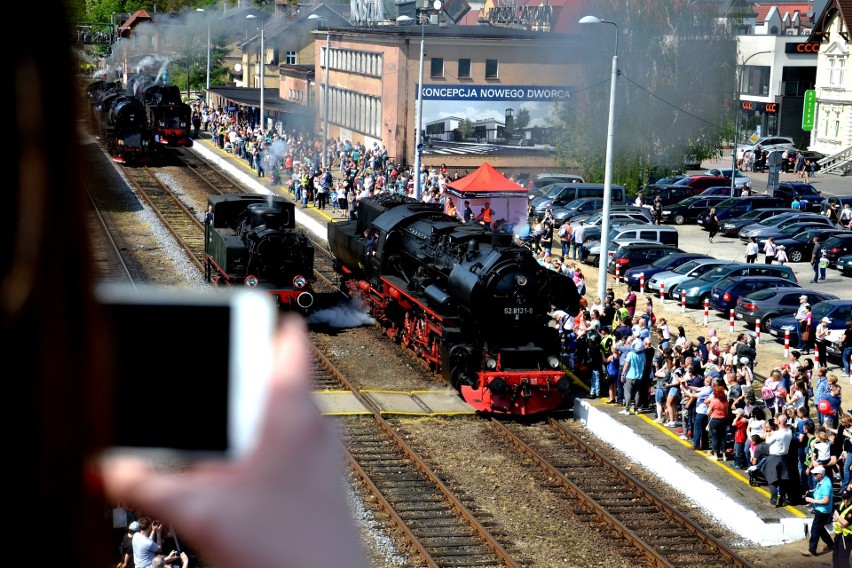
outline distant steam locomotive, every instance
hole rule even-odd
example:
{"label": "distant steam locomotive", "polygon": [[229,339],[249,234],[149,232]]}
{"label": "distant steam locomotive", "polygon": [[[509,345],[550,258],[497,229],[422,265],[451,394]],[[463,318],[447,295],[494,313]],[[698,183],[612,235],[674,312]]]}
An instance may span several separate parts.
{"label": "distant steam locomotive", "polygon": [[158,146],[191,146],[193,142],[190,136],[191,120],[191,108],[181,100],[180,92],[177,86],[156,83],[154,76],[139,74],[131,76],[129,88],[125,88],[120,82],[96,81],[89,85],[86,94],[89,105],[91,129],[102,142],[114,160],[122,163],[145,162],[150,160]]}
{"label": "distant steam locomotive", "polygon": [[148,121],[152,129],[155,143],[163,145],[186,147],[192,146],[193,142],[190,136],[191,120],[192,112],[190,106],[182,101],[179,88],[175,85],[154,84],[145,88],[142,92],[142,101],[145,106]]}
{"label": "distant steam locomotive", "polygon": [[141,100],[136,97],[128,95],[120,83],[96,81],[87,88],[87,97],[89,104],[91,126],[94,133],[102,143],[114,161],[121,163],[140,163],[150,160],[154,151],[153,137],[148,123],[146,110]]}
{"label": "distant steam locomotive", "polygon": [[210,196],[208,202],[210,209],[205,220],[205,276],[207,281],[222,286],[246,286],[266,290],[273,295],[282,309],[308,310],[314,304],[314,294],[312,289],[314,252],[312,244],[303,231],[295,228],[295,205],[280,197],[249,194]]}
{"label": "distant steam locomotive", "polygon": [[498,414],[527,415],[559,409],[569,398],[570,380],[561,369],[558,331],[548,325],[552,308],[559,308],[577,314],[581,299],[573,282],[565,276],[540,266],[529,249],[513,244],[511,234],[492,233],[479,224],[463,224],[442,212],[440,205],[422,203],[393,194],[360,200],[356,220],[328,224],[328,242],[348,293],[361,296],[386,333],[438,368],[469,404],[481,411]]}

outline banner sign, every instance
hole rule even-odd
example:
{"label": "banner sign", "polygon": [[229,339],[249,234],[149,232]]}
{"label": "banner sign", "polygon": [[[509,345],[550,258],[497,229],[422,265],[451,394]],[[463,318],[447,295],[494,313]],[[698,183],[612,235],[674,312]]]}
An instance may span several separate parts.
{"label": "banner sign", "polygon": [[563,101],[570,99],[571,88],[560,86],[517,86],[495,85],[458,85],[424,84],[422,94],[422,100],[445,100],[488,101]]}
{"label": "banner sign", "polygon": [[807,131],[812,131],[815,123],[816,97],[816,90],[806,90],[804,96],[802,119],[802,130]]}

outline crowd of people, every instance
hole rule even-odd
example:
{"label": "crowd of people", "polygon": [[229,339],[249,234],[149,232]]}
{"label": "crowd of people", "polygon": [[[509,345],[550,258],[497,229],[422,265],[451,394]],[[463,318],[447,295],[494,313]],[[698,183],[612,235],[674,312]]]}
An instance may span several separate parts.
{"label": "crowd of people", "polygon": [[[575,317],[561,311],[554,312],[554,323],[562,336],[563,356],[567,366],[589,385],[589,398],[607,397],[606,403],[619,406],[624,417],[646,412],[655,416],[654,421],[671,430],[711,460],[727,462],[729,466],[747,472],[755,485],[766,484],[770,490],[769,506],[807,505],[814,516],[807,555],[816,555],[819,538],[825,539],[827,548],[837,548],[841,564],[848,567],[852,533],[852,412],[842,409],[840,375],[850,377],[849,362],[835,372],[830,370],[823,355],[821,367],[808,357],[809,351],[792,350],[788,360],[780,361],[763,381],[755,375],[754,368],[757,357],[754,334],[740,333],[734,341],[724,341],[711,329],[706,336],[689,337],[682,326],[673,329],[665,318],[656,316],[652,296],[641,297],[629,290],[623,298],[616,298],[611,285],[605,297],[583,302],[583,310]],[[578,270],[571,262],[551,261],[551,267],[569,274]],[[836,523],[837,543],[829,538],[823,528],[830,522]],[[848,321],[842,343],[852,346],[852,321]],[[835,488],[843,502],[839,510],[831,506]]]}

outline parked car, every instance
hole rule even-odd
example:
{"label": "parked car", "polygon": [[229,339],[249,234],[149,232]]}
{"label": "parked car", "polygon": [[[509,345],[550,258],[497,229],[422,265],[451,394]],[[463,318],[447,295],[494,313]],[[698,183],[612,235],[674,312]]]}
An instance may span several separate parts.
{"label": "parked car", "polygon": [[847,231],[840,234],[830,237],[822,243],[823,251],[827,253],[830,267],[834,267],[838,258],[852,253],[852,235]]}
{"label": "parked car", "polygon": [[728,314],[736,305],[739,298],[754,292],[768,288],[780,288],[785,287],[800,288],[798,282],[780,277],[772,276],[729,276],[721,280],[712,287],[709,298],[709,306],[713,309]]}
{"label": "parked car", "polygon": [[[649,185],[639,193],[646,203],[650,203],[658,194],[662,197],[664,204],[677,202],[688,197],[698,195],[711,186],[730,185],[731,179],[726,177],[698,175],[687,176],[670,185],[654,184]],[[687,188],[690,192],[684,191],[662,191],[668,188],[681,189]]]}
{"label": "parked car", "polygon": [[664,271],[652,276],[650,280],[646,279],[646,285],[647,289],[654,293],[659,293],[661,287],[663,287],[665,293],[674,299],[675,290],[679,290],[679,286],[682,282],[696,278],[717,267],[723,265],[734,264],[736,261],[712,258],[692,260],[670,271]]}
{"label": "parked car", "polygon": [[820,230],[828,231],[830,237],[832,232],[836,232],[840,231],[830,224],[822,222],[805,221],[803,222],[791,222],[785,223],[785,226],[774,231],[767,231],[762,235],[757,238],[760,251],[762,251],[765,244],[769,237],[774,237],[777,246],[779,241],[790,239],[806,232],[809,233],[816,230]]}
{"label": "parked car", "polygon": [[[611,239],[608,245],[607,259],[613,256],[618,249],[623,245],[637,244],[653,244],[661,246],[666,246],[662,243],[657,241],[650,241],[633,238],[625,238],[623,239]],[[600,242],[593,242],[584,244],[584,263],[599,267],[601,252]]]}
{"label": "parked car", "polygon": [[677,247],[668,245],[660,245],[653,243],[634,243],[621,245],[609,259],[607,266],[607,271],[612,274],[615,274],[615,266],[618,265],[621,272],[625,271],[630,268],[638,266],[646,266],[659,259],[665,256],[686,252]]}
{"label": "parked car", "polygon": [[[547,206],[563,206],[577,199],[584,198],[596,198],[603,199],[604,191],[604,184],[580,183],[558,183],[549,188],[545,195],[534,197],[530,202],[535,215],[543,216]],[[626,196],[626,189],[619,185],[611,185],[611,203],[624,203]]]}
{"label": "parked car", "polygon": [[721,280],[730,276],[746,276],[750,277],[769,276],[776,276],[787,279],[793,282],[798,282],[790,265],[746,263],[737,262],[730,265],[718,266],[699,277],[681,282],[678,290],[686,291],[686,305],[693,307],[698,307],[703,305],[705,299],[709,299],[713,287]]}
{"label": "parked car", "polygon": [[[852,300],[830,299],[812,305],[811,311],[814,322],[820,322],[825,316],[831,320],[828,325],[829,329],[843,329],[852,314]],[[767,327],[767,331],[775,338],[780,341],[784,340],[785,332],[789,330],[790,334],[790,345],[795,347],[799,342],[799,333],[798,324],[794,315],[774,317]]]}
{"label": "parked car", "polygon": [[601,209],[603,205],[603,198],[581,198],[569,202],[564,205],[551,206],[551,213],[554,219],[560,223],[569,220],[578,215],[591,214]]}
{"label": "parked car", "polygon": [[664,205],[663,216],[663,220],[667,222],[672,222],[677,225],[682,225],[688,223],[695,223],[699,215],[704,212],[724,201],[728,197],[720,196],[705,196],[701,195],[687,198],[669,206]]}
{"label": "parked car", "polygon": [[837,269],[842,275],[847,277],[852,276],[852,254],[846,254],[848,255],[841,256],[836,260],[835,265]]}
{"label": "parked car", "polygon": [[735,307],[735,318],[742,321],[748,325],[753,326],[759,321],[763,331],[767,331],[774,317],[793,315],[797,312],[800,304],[799,298],[803,295],[807,297],[807,303],[814,305],[825,300],[838,299],[835,295],[819,291],[807,289],[792,289],[788,287],[774,287],[760,290],[740,297]]}
{"label": "parked car", "polygon": [[[737,188],[735,187],[733,196],[730,185],[726,185],[724,186],[717,186],[709,187],[699,195],[703,197],[715,196],[719,196],[728,198],[733,197],[742,197],[742,188]],[[749,188],[748,195],[753,195],[753,191]]]}
{"label": "parked car", "polygon": [[556,183],[583,183],[585,180],[580,176],[571,174],[555,173],[539,173],[529,178],[526,187],[527,187],[530,199],[537,196],[543,195],[543,190],[549,186]]}
{"label": "parked car", "polygon": [[779,150],[783,152],[786,149],[796,149],[793,138],[785,136],[765,136],[760,138],[753,144],[743,144],[737,146],[737,161],[742,160],[746,153],[753,152],[758,145],[762,150],[770,152],[774,150]]}
{"label": "parked car", "polygon": [[713,168],[704,172],[705,175],[729,178],[734,177],[734,181],[735,187],[741,189],[745,186],[752,187],[752,180],[744,173],[738,169],[726,168]]}
{"label": "parked car", "polygon": [[721,223],[720,233],[727,237],[737,237],[740,229],[747,225],[755,223],[772,216],[790,211],[789,207],[772,207],[764,209],[754,209],[738,217],[728,219]]}
{"label": "parked car", "polygon": [[746,242],[753,237],[766,237],[776,234],[778,229],[782,229],[792,224],[796,224],[807,222],[832,226],[831,222],[826,216],[813,213],[805,213],[798,211],[789,211],[762,220],[757,223],[741,228],[738,234],[740,240]]}
{"label": "parked car", "polygon": [[827,198],[828,205],[833,207],[836,203],[838,205],[838,209],[842,210],[845,205],[849,203],[852,207],[852,195],[845,195],[843,196],[831,196]]}
{"label": "parked car", "polygon": [[[802,155],[805,160],[808,160],[814,163],[815,171],[819,171],[822,167],[817,163],[821,160],[827,156],[822,153],[810,150],[798,150]],[[786,161],[780,165],[783,172],[790,173],[794,172],[795,168],[796,155],[797,151],[790,151]]]}
{"label": "parked car", "polygon": [[791,237],[776,239],[775,244],[778,246],[784,246],[787,257],[790,262],[806,262],[810,260],[813,247],[813,238],[818,236],[823,243],[828,237],[845,232],[844,230],[822,226],[817,226],[801,230]]}
{"label": "parked car", "polygon": [[822,203],[825,199],[815,187],[809,183],[799,182],[782,182],[777,185],[773,193],[774,196],[782,199],[788,207],[793,202],[794,197],[798,197],[801,203],[800,210],[817,212],[820,211]]}
{"label": "parked car", "polygon": [[[757,196],[737,197],[730,198],[720,203],[716,206],[716,214],[720,223],[732,218],[738,218],[755,209],[774,208],[786,207],[784,203],[781,199],[772,196],[756,195]],[[706,214],[701,214],[697,221],[698,224],[706,227]]]}
{"label": "parked car", "polygon": [[[643,207],[637,207],[633,205],[615,204],[610,205],[610,214],[630,214],[641,223],[648,221],[649,223],[653,221],[653,214],[650,209]],[[602,210],[598,209],[592,213],[586,213],[577,215],[571,218],[571,225],[576,226],[581,219],[586,224],[592,223],[596,224],[602,214]]]}
{"label": "parked car", "polygon": [[639,290],[641,281],[643,277],[646,284],[655,275],[662,272],[671,271],[692,260],[711,257],[698,253],[679,253],[677,254],[667,255],[654,261],[650,265],[638,267],[632,267],[621,273],[628,288],[634,290]]}

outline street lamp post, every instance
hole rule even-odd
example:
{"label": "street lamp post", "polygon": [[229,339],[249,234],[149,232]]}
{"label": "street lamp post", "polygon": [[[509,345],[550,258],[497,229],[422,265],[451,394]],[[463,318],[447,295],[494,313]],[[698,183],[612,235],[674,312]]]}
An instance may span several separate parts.
{"label": "street lamp post", "polygon": [[612,196],[612,174],[615,104],[616,82],[618,74],[617,66],[618,52],[618,25],[614,22],[591,16],[585,16],[579,20],[579,24],[594,24],[607,23],[616,27],[615,42],[615,50],[612,59],[611,80],[608,123],[605,166],[604,191],[603,200],[599,264],[598,297],[605,298],[606,294],[607,266],[609,257],[610,207]]}
{"label": "street lamp post", "polygon": [[[206,74],[206,91],[209,91],[210,87],[211,54],[211,23],[209,17],[207,20],[207,47]],[[205,12],[204,8],[197,8],[196,11],[199,12]]]}
{"label": "street lamp post", "polygon": [[[421,197],[421,159],[423,147],[423,142],[421,138],[422,126],[422,99],[425,51],[424,25],[421,20],[421,33],[417,90],[415,106],[415,126],[416,130],[415,139],[414,187],[414,198],[419,201]],[[413,19],[408,16],[400,16],[395,20],[399,23],[404,24],[410,23]]]}
{"label": "street lamp post", "polygon": [[[329,139],[328,126],[329,104],[330,95],[329,90],[330,43],[330,30],[326,20],[326,43],[324,63],[325,67],[324,80],[323,111],[323,148],[321,156],[321,160],[323,168],[331,166],[328,162],[328,149]],[[307,18],[310,20],[324,20],[325,18],[316,14],[312,14]]]}
{"label": "street lamp post", "polygon": [[[264,118],[265,114],[264,109],[264,92],[265,74],[264,49],[264,24],[262,21],[259,27],[260,31],[260,49],[258,62],[259,66],[260,82],[260,89],[259,110],[260,114],[259,121],[261,129],[265,129],[265,123]],[[258,18],[255,14],[250,14],[245,17],[248,19],[254,19]]]}
{"label": "street lamp post", "polygon": [[748,61],[753,57],[757,55],[772,53],[770,50],[764,50],[752,54],[736,67],[736,103],[735,128],[735,134],[733,143],[732,156],[731,197],[736,197],[736,188],[735,184],[737,167],[737,149],[739,134],[741,109],[740,108],[740,94],[742,87],[742,71]]}

